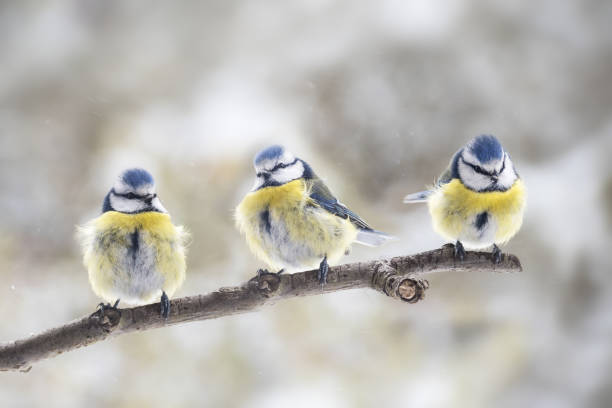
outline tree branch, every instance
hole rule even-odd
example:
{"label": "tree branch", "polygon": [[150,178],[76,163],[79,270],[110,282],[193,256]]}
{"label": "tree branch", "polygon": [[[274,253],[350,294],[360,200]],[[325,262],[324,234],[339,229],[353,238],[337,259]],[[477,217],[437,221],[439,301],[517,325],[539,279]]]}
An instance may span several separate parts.
{"label": "tree branch", "polygon": [[107,309],[103,315],[99,312],[19,341],[10,342],[0,346],[0,371],[17,370],[28,371],[34,362],[53,357],[59,354],[122,334],[138,330],[147,330],[192,321],[211,319],[253,311],[264,305],[292,297],[316,295],[354,288],[370,288],[393,298],[410,303],[415,303],[422,299],[429,286],[428,281],[418,279],[423,274],[445,271],[486,271],[509,272],[522,270],[519,259],[513,255],[504,254],[500,263],[496,265],[492,263],[491,254],[482,252],[467,252],[464,261],[455,261],[453,244],[448,244],[439,249],[410,256],[402,256],[389,259],[341,265],[329,269],[328,282],[323,288],[318,282],[316,270],[284,275],[265,274],[259,279],[253,279],[237,287],[222,288],[209,294],[180,298],[171,301],[171,311],[167,321],[160,317],[160,303],[126,309]]}

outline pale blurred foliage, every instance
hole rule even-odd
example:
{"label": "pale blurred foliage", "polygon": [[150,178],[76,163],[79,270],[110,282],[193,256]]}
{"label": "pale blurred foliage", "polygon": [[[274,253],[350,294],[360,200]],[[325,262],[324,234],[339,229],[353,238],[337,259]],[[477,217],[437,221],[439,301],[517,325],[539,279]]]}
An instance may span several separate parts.
{"label": "pale blurred foliage", "polygon": [[610,256],[612,221],[612,67],[611,2],[602,1],[386,1],[168,2],[95,1],[4,2],[0,8],[0,192],[0,340],[13,340],[90,313],[99,301],[90,290],[73,235],[75,225],[98,215],[103,197],[119,172],[127,166],[144,166],[156,176],[159,194],[175,220],[192,230],[188,277],[178,296],[202,293],[247,280],[259,266],[233,226],[232,210],[252,184],[251,155],[269,143],[282,143],[312,164],[339,197],[372,224],[401,238],[380,250],[355,246],[347,261],[413,253],[443,244],[430,227],[426,207],[402,205],[402,196],[432,182],[458,148],[476,133],[495,133],[510,152],[530,191],[524,230],[505,248],[521,257],[525,272],[513,275],[446,274],[433,276],[425,302],[410,307],[365,290],[281,302],[256,313],[123,336],[36,364],[30,373],[0,373],[1,406],[95,407],[100,406],[325,407],[413,406],[418,407],[609,407],[612,400],[612,285]]}

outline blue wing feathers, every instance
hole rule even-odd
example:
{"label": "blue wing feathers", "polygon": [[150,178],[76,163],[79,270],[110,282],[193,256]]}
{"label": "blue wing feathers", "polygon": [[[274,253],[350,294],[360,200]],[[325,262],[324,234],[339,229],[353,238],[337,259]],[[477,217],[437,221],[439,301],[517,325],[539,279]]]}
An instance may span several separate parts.
{"label": "blue wing feathers", "polygon": [[[449,166],[445,170],[438,178],[435,182],[435,187],[439,187],[450,182],[455,178],[459,178],[458,169],[458,162],[461,155],[463,149],[458,150],[452,158]],[[432,190],[428,190],[410,194],[404,197],[404,203],[420,203],[427,202],[428,198],[434,193],[435,188],[430,189]]]}
{"label": "blue wing feathers", "polygon": [[314,202],[327,211],[341,218],[348,219],[356,226],[361,229],[368,230],[373,230],[370,226],[355,213],[338,201],[332,194],[325,184],[319,179],[313,179],[310,197]]}
{"label": "blue wing feathers", "polygon": [[332,194],[325,184],[319,178],[313,178],[312,183],[310,197],[317,205],[329,212],[337,216],[348,220],[358,228],[358,233],[356,238],[356,242],[368,246],[378,246],[395,238],[384,233],[373,229],[362,219],[355,213],[338,201]]}

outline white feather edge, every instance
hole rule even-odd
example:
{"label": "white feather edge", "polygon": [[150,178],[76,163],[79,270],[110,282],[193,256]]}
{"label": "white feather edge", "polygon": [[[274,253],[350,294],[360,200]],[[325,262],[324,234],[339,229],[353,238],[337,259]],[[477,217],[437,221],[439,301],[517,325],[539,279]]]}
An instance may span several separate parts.
{"label": "white feather edge", "polygon": [[382,232],[373,230],[371,231],[363,230],[359,230],[355,242],[367,246],[375,247],[379,246],[389,241],[396,240],[397,238],[389,235]]}
{"label": "white feather edge", "polygon": [[403,202],[406,203],[420,203],[427,202],[428,197],[432,194],[433,194],[433,191],[429,190],[425,190],[427,191],[423,191],[406,195],[404,198]]}

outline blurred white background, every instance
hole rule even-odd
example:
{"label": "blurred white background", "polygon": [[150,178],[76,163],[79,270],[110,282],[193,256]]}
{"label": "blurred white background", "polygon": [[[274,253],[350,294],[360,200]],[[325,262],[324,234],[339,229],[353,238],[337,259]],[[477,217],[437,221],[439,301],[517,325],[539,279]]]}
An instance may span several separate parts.
{"label": "blurred white background", "polygon": [[38,363],[29,373],[0,373],[0,404],[4,407],[150,407],[356,407],[387,406],[444,407],[606,407],[612,405],[612,285],[610,251],[612,240],[612,34],[612,3],[603,0],[583,1],[333,1],[329,0],[164,2],[60,1],[3,2],[0,6],[0,311],[0,341],[14,340],[91,313],[99,301],[91,292],[74,237],[74,226],[99,214],[103,198],[121,169],[140,165],[155,174],[161,200],[177,222],[193,231],[187,282],[176,296],[193,295],[245,281],[260,267],[233,226],[232,210],[253,184],[252,156],[266,145],[279,142],[310,163],[340,199],[376,227],[401,239],[380,249],[354,247],[346,262],[415,253],[444,243],[432,230],[425,206],[403,206],[402,197],[431,183],[459,147],[478,133],[494,133],[510,153],[530,193],[524,228],[504,250],[520,256],[525,272],[513,275],[443,274],[432,276],[425,302],[406,306],[367,290],[290,300],[255,313],[123,336]]}

